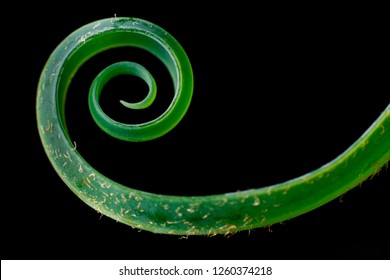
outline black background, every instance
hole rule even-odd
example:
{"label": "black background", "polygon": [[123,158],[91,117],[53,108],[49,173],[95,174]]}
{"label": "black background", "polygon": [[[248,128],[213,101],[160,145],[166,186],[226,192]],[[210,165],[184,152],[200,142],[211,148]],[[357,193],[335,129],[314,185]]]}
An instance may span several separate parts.
{"label": "black background", "polygon": [[[103,5],[95,2],[34,4],[7,10],[3,43],[7,49],[2,55],[9,62],[6,73],[3,109],[9,109],[4,121],[5,158],[2,188],[2,259],[385,259],[389,258],[390,232],[387,226],[389,210],[389,174],[386,170],[343,196],[307,214],[268,228],[215,237],[191,236],[186,237],[162,235],[137,230],[100,215],[77,198],[58,177],[45,155],[38,136],[35,115],[35,96],[40,73],[53,49],[74,30],[92,21],[115,16],[136,17],[148,20],[162,27],[177,39],[186,51],[193,66],[195,83],[193,99],[188,112],[180,124],[163,138],[147,143],[126,143],[112,139],[96,128],[87,110],[86,97],[92,76],[111,60],[136,58],[152,65],[155,59],[135,49],[133,55],[127,50],[112,51],[84,65],[71,86],[67,110],[68,126],[80,153],[101,172],[126,185],[153,192],[182,195],[204,195],[266,186],[294,178],[321,166],[340,154],[360,136],[390,102],[388,80],[382,67],[387,66],[385,20],[382,7],[353,6],[255,5],[243,1],[220,5],[193,1],[176,4],[157,2],[109,1]],[[110,84],[113,93],[105,96],[107,110],[119,118],[146,118],[152,115],[127,113],[118,104],[118,98],[138,100],[144,91],[143,84],[136,80],[120,79]],[[167,74],[156,65],[159,93],[169,92],[170,83],[164,80]],[[140,93],[133,96],[122,89],[126,83],[134,85]],[[163,96],[159,109],[167,105]]]}

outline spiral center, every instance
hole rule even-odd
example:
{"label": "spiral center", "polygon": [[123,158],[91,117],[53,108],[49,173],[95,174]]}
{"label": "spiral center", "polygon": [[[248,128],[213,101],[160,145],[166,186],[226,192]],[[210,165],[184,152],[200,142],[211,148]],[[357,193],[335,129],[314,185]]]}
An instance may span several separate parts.
{"label": "spiral center", "polygon": [[91,84],[89,95],[89,107],[93,118],[98,125],[105,131],[112,136],[118,138],[117,135],[116,126],[117,122],[113,120],[103,112],[99,102],[101,94],[105,85],[112,79],[120,75],[129,75],[137,77],[143,80],[147,85],[149,90],[148,93],[144,99],[138,102],[128,102],[120,99],[120,103],[127,108],[132,109],[144,109],[150,106],[155,99],[157,91],[156,83],[150,72],[143,66],[137,63],[126,61],[121,62],[115,63],[107,67],[98,74]]}
{"label": "spiral center", "polygon": [[122,75],[130,75],[138,77],[142,79],[148,85],[149,91],[146,97],[142,100],[138,102],[127,102],[120,99],[120,103],[126,107],[132,109],[143,109],[149,107],[153,102],[156,96],[157,89],[156,84],[153,77],[148,70],[139,64],[125,61],[116,63],[109,66],[99,73],[92,83],[90,90],[91,105],[98,105],[100,96],[104,86],[106,85],[108,81],[117,76]]}

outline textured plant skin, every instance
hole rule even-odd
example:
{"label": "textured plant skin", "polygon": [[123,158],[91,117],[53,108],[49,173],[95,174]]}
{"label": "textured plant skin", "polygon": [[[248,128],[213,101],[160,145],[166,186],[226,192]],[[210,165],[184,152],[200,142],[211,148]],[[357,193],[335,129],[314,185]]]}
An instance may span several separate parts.
{"label": "textured plant skin", "polygon": [[[37,92],[36,107],[37,124],[43,147],[51,163],[58,174],[70,189],[84,202],[104,215],[135,228],[157,233],[181,235],[206,235],[225,234],[267,226],[293,218],[318,208],[364,182],[368,178],[378,173],[390,161],[390,103],[369,128],[351,146],[335,159],[315,170],[297,178],[282,183],[256,189],[216,195],[196,196],[178,196],[154,194],[127,187],[105,177],[84,160],[77,150],[67,131],[64,113],[64,107],[67,91],[73,76],[84,62],[99,52],[121,46],[136,46],[147,50],[162,60],[167,67],[174,83],[175,94],[171,105],[164,114],[156,119],[143,124],[127,125],[113,121],[103,113],[98,104],[101,89],[109,78],[124,72],[141,77],[148,83],[150,90],[154,91],[154,84],[147,71],[134,65],[124,70],[115,67],[95,80],[91,88],[89,100],[90,109],[94,119],[104,131],[119,139],[131,141],[146,141],[162,136],[174,127],[179,122],[186,112],[191,100],[193,85],[193,78],[191,66],[187,56],[179,44],[169,33],[152,23],[137,18],[107,18],[83,26],[68,36],[54,51],[49,58],[41,74]],[[143,104],[123,104],[128,107],[147,107],[153,100],[154,93],[150,92]]]}

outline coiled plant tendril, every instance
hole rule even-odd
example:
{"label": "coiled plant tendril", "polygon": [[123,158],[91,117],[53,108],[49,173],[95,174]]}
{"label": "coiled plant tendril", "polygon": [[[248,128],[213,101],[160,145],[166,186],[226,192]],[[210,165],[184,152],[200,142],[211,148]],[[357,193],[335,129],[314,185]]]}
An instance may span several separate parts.
{"label": "coiled plant tendril", "polygon": [[127,187],[105,177],[85,161],[74,146],[66,127],[64,109],[67,91],[73,76],[82,64],[96,54],[109,49],[124,46],[138,47],[147,50],[161,60],[167,68],[174,83],[174,96],[170,105],[162,115],[151,121],[140,124],[130,125],[117,122],[104,114],[99,105],[99,95],[104,85],[112,78],[121,74],[135,75],[144,80],[149,87],[149,93],[143,101],[134,104],[123,102],[126,107],[138,109],[147,107],[152,103],[156,93],[156,86],[153,77],[143,66],[130,62],[120,62],[112,65],[102,71],[96,78],[91,87],[89,99],[90,110],[94,119],[102,130],[119,139],[131,141],[144,141],[154,139],[163,135],[173,128],[185,114],[191,100],[193,85],[192,68],[185,52],[180,45],[169,33],[152,23],[136,18],[107,18],[85,25],[74,32],[58,45],[49,58],[41,74],[37,92],[36,111],[39,134],[45,151],[55,170],[71,190],[88,205],[105,215],[132,227],[157,233],[181,235],[204,235],[225,234],[267,226],[293,218],[312,210],[338,197],[359,184],[380,170],[390,160],[390,104],[360,138],[335,159],[315,170],[297,178],[271,186],[225,194],[198,196],[179,196],[155,194]]}

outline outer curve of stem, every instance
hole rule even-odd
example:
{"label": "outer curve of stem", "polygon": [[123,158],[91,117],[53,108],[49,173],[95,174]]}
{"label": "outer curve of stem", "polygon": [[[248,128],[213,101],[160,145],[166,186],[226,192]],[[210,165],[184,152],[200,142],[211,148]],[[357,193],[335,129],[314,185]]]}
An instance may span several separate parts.
{"label": "outer curve of stem", "polygon": [[133,141],[142,141],[154,139],[166,133],[178,123],[188,108],[192,96],[193,80],[191,66],[184,51],[176,40],[167,32],[154,24],[144,20],[133,18],[108,18],[87,24],[71,34],[57,47],[49,58],[42,72],[37,90],[36,109],[38,129],[44,150],[57,173],[70,189],[84,202],[106,216],[135,228],[157,233],[181,235],[204,235],[225,234],[267,226],[296,217],[323,205],[358,185],[381,169],[390,159],[390,103],[363,135],[338,157],[319,168],[300,177],[278,184],[262,188],[216,195],[198,196],[173,196],[150,193],[124,186],[104,176],[85,161],[75,148],[66,128],[64,109],[67,90],[73,76],[84,62],[94,55],[108,49],[123,46],[132,46],[144,48],[161,59],[168,69],[174,82],[175,98],[163,116],[144,124],[130,126],[130,133],[127,125],[123,125],[118,133]]}

